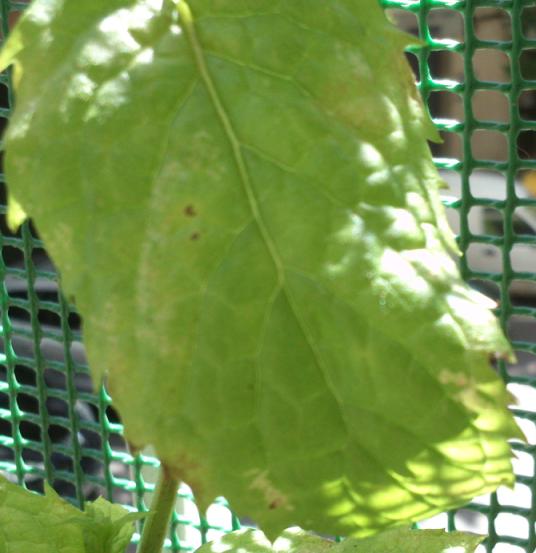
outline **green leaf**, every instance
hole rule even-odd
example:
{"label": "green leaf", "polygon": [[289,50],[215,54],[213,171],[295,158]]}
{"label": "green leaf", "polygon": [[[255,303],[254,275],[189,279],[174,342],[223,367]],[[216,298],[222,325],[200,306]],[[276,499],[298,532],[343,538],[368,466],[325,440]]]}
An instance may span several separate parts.
{"label": "green leaf", "polygon": [[478,545],[483,541],[484,537],[477,535],[460,532],[452,532],[448,533],[442,530],[426,530],[392,529],[379,534],[373,537],[360,540],[352,539],[342,542],[332,553],[459,553],[474,553]]}
{"label": "green leaf", "polygon": [[45,496],[40,496],[29,492],[20,487],[10,483],[0,476],[0,551],[12,553],[26,553],[30,551],[37,553],[76,553],[85,552],[83,535],[80,525],[71,519],[77,516],[76,509],[60,499],[51,488],[47,488]]}
{"label": "green leaf", "polygon": [[351,538],[338,543],[308,534],[298,528],[289,528],[272,544],[261,531],[249,529],[233,532],[200,547],[195,553],[328,553],[364,553],[473,553],[477,547],[483,540],[483,536],[459,532],[448,533],[441,530],[412,530],[404,528],[399,528],[383,532],[373,537],[361,539]]}
{"label": "green leaf", "polygon": [[253,517],[271,535],[292,524],[333,534],[358,536],[428,516],[513,481],[507,438],[522,436],[507,408],[509,395],[489,365],[488,357],[512,355],[484,298],[464,285],[449,252],[455,248],[437,191],[441,184],[425,141],[437,135],[423,109],[402,52],[409,39],[393,29],[374,0],[180,0],[36,0],[17,26],[0,59],[3,66],[13,63],[18,103],[6,138],[6,172],[11,192],[25,212],[32,216],[62,276],[64,289],[83,315],[85,343],[96,383],[105,375],[132,444],[139,448],[151,444],[167,467],[191,485],[202,508],[217,495],[226,495],[237,512]]}
{"label": "green leaf", "polygon": [[83,513],[60,498],[51,487],[47,486],[43,496],[32,493],[0,477],[0,551],[12,553],[95,553],[124,553],[134,533],[134,521],[145,515],[138,513],[129,513],[120,506],[112,505],[100,497],[96,502],[86,504],[86,509]]}
{"label": "green leaf", "polygon": [[134,533],[134,522],[146,517],[148,513],[130,513],[120,506],[112,504],[101,497],[95,501],[86,505],[83,519],[78,523],[83,525],[84,540],[87,552],[96,553],[124,553]]}

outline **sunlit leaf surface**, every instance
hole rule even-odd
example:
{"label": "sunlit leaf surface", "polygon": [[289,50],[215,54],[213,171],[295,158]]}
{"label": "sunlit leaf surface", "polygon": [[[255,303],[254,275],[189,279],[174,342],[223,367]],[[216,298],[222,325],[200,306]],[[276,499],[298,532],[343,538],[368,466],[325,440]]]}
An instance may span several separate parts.
{"label": "sunlit leaf surface", "polygon": [[[423,109],[401,51],[409,40],[390,26],[375,0],[181,0],[36,0],[18,25],[0,59],[2,66],[15,62],[17,106],[7,137],[6,173],[11,192],[37,226],[62,275],[64,289],[84,317],[85,342],[96,383],[105,374],[131,443],[139,447],[152,443],[163,462],[191,485],[201,505],[224,494],[238,513],[250,515],[271,536],[292,523],[334,534],[363,535],[409,520],[420,519],[512,481],[508,439],[520,434],[506,407],[508,400],[503,384],[489,367],[489,355],[509,355],[509,348],[483,298],[463,284],[448,251],[455,249],[438,196],[439,181],[425,140],[437,137]],[[11,222],[20,220],[22,211],[16,203]]]}
{"label": "sunlit leaf surface", "polygon": [[195,553],[353,553],[473,553],[482,540],[482,536],[459,532],[452,532],[448,533],[441,530],[413,530],[402,528],[385,531],[373,537],[361,539],[351,538],[339,543],[329,541],[317,536],[307,534],[298,528],[290,528],[281,534],[272,544],[261,531],[249,529],[234,532],[206,544],[199,548]]}

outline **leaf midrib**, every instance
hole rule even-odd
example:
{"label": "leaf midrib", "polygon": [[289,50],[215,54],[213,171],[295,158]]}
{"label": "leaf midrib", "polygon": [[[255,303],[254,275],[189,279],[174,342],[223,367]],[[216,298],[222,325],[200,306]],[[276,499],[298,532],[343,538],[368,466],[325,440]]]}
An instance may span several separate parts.
{"label": "leaf midrib", "polygon": [[283,288],[284,282],[284,267],[275,245],[261,216],[257,200],[251,184],[251,180],[242,155],[240,143],[237,137],[228,115],[222,103],[206,64],[201,46],[198,39],[194,26],[193,16],[187,2],[183,0],[177,5],[180,17],[180,24],[184,31],[192,49],[197,67],[209,94],[212,103],[223,126],[226,135],[230,143],[238,170],[242,187],[246,196],[250,209],[276,269],[279,288]]}
{"label": "leaf midrib", "polygon": [[[277,295],[278,291],[283,292],[307,344],[322,375],[336,402],[340,405],[341,400],[337,391],[332,385],[325,369],[326,365],[315,345],[314,341],[310,335],[304,322],[299,315],[299,312],[288,289],[285,276],[285,267],[274,242],[263,220],[247,168],[241,150],[241,143],[236,134],[226,110],[220,98],[206,64],[202,47],[198,39],[193,15],[186,0],[181,0],[177,7],[180,18],[179,25],[183,30],[192,49],[195,61],[202,80],[207,88],[210,99],[222,124],[226,136],[230,143],[238,170],[241,183],[254,219],[274,265],[277,277],[277,284],[272,295],[272,301]],[[343,422],[348,427],[346,417],[342,414]]]}

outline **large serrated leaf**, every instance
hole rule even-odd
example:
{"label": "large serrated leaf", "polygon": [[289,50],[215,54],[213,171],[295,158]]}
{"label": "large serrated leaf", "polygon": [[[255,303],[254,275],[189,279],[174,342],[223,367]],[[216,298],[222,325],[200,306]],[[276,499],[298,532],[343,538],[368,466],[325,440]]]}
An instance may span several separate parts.
{"label": "large serrated leaf", "polygon": [[289,528],[278,537],[272,544],[261,531],[250,529],[245,529],[225,535],[200,547],[195,553],[473,553],[477,547],[483,540],[483,536],[459,532],[452,532],[448,533],[442,530],[412,530],[404,528],[399,528],[386,531],[372,537],[361,539],[350,538],[340,543],[333,542],[307,533],[298,528]]}
{"label": "large serrated leaf", "polygon": [[437,136],[423,109],[401,52],[408,39],[391,28],[375,0],[181,0],[36,0],[16,29],[1,57],[0,64],[15,63],[17,106],[7,137],[6,171],[11,192],[35,222],[84,318],[85,343],[96,382],[105,374],[133,445],[153,444],[161,460],[192,486],[202,506],[219,494],[229,497],[234,508],[255,518],[270,535],[293,523],[334,534],[360,535],[427,516],[512,481],[508,438],[521,436],[508,410],[506,389],[488,365],[489,355],[509,355],[510,350],[483,298],[463,284],[447,250],[455,248],[437,193],[440,183],[425,140]]}
{"label": "large serrated leaf", "polygon": [[44,496],[34,494],[0,477],[0,553],[124,553],[134,531],[134,520],[141,518],[145,514],[129,513],[120,506],[112,505],[100,497],[96,502],[86,504],[86,512],[80,511],[60,498],[48,485]]}

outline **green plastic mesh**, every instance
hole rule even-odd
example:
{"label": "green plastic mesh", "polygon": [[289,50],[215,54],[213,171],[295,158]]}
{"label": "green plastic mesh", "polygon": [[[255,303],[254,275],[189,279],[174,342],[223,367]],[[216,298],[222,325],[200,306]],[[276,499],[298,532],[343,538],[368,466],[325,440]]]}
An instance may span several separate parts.
{"label": "green plastic mesh", "polygon": [[[519,225],[518,209],[536,209],[536,198],[519,193],[521,181],[530,182],[531,171],[536,171],[536,110],[524,109],[527,99],[536,105],[536,0],[382,0],[395,20],[412,22],[424,45],[410,50],[420,89],[446,144],[434,149],[437,164],[448,182],[458,182],[459,196],[446,201],[449,210],[458,213],[462,276],[500,301],[497,313],[505,332],[509,333],[520,362],[512,366],[501,360],[497,368],[521,402],[514,410],[529,439],[527,445],[515,443],[517,484],[514,491],[505,490],[476,500],[460,511],[445,514],[421,525],[478,531],[490,535],[481,550],[496,553],[533,552],[536,548],[536,480],[533,472],[536,449],[536,326],[536,233]],[[122,427],[106,390],[93,394],[80,336],[80,320],[72,306],[59,294],[57,274],[31,224],[25,224],[15,236],[5,226],[5,190],[0,190],[0,352],[0,472],[31,490],[42,490],[44,478],[62,495],[78,505],[102,495],[133,510],[147,510],[155,485],[158,463],[149,451],[135,457],[131,456],[122,437]],[[166,546],[173,552],[191,550],[218,534],[241,526],[221,497],[201,517],[188,487],[181,487]],[[4,38],[28,1],[0,0],[1,32]],[[0,75],[0,119],[5,125],[12,103],[8,74]],[[499,94],[506,107],[500,117],[481,118],[481,108],[492,96]],[[488,66],[502,64],[504,78],[490,80],[477,64],[480,55],[488,55]],[[481,256],[496,256],[499,267],[489,271],[471,261],[471,250],[480,247]],[[479,143],[505,143],[496,159],[480,159]],[[495,212],[492,228],[474,228],[472,213],[485,213]],[[502,22],[498,37],[476,31],[486,20]],[[493,188],[475,186],[475,177],[495,173]],[[444,70],[447,58],[455,56],[460,70],[451,74]],[[440,23],[455,18],[455,32]],[[528,261],[520,269],[516,260],[521,257]],[[437,101],[450,94],[450,102]]]}

